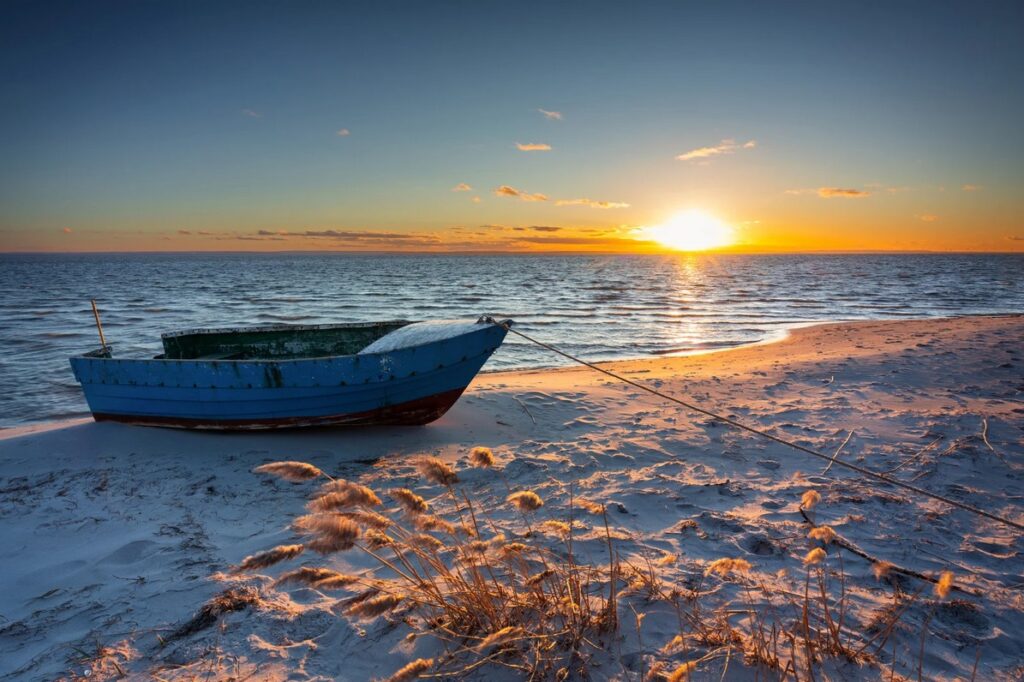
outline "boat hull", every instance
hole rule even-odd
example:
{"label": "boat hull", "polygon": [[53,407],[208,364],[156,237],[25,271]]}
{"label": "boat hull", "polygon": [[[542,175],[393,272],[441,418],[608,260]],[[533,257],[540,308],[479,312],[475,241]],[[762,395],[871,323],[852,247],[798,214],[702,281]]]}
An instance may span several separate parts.
{"label": "boat hull", "polygon": [[143,425],[197,429],[237,430],[291,428],[311,426],[422,425],[440,418],[456,401],[504,338],[507,330],[497,324],[481,323],[479,330],[448,339],[387,352],[333,357],[272,361],[228,360],[128,360],[85,356],[70,359],[95,420]]}

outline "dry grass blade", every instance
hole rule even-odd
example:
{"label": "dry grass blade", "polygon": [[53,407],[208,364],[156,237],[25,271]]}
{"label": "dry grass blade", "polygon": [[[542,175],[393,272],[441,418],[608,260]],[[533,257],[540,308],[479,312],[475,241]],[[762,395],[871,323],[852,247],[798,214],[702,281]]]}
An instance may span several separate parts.
{"label": "dry grass blade", "polygon": [[447,464],[441,460],[435,457],[426,457],[421,460],[417,467],[420,472],[428,481],[441,485],[449,486],[458,481],[458,477],[452,468]]}
{"label": "dry grass blade", "polygon": [[273,475],[283,479],[295,482],[306,481],[320,477],[324,474],[319,468],[307,463],[296,461],[279,461],[258,466],[252,471],[259,473]]}
{"label": "dry grass blade", "polygon": [[519,491],[508,496],[507,501],[513,505],[522,512],[533,512],[543,507],[544,503],[542,499],[535,492],[529,491]]}
{"label": "dry grass blade", "polygon": [[517,626],[507,626],[496,631],[485,637],[475,648],[479,651],[505,644],[513,640],[526,636],[527,632],[524,628]]}
{"label": "dry grass blade", "polygon": [[689,679],[692,672],[697,668],[697,661],[691,661],[682,664],[670,673],[667,678],[668,682],[683,682]]}
{"label": "dry grass blade", "polygon": [[821,501],[821,494],[814,490],[806,490],[801,497],[801,507],[805,509],[811,509]]}
{"label": "dry grass blade", "polygon": [[390,491],[390,494],[408,514],[413,515],[426,514],[429,510],[429,506],[423,498],[406,488],[397,488]]}
{"label": "dry grass blade", "polygon": [[456,528],[450,523],[436,516],[430,515],[420,515],[414,521],[414,525],[418,530],[427,531],[431,531],[440,530],[452,535],[456,532]]}
{"label": "dry grass blade", "polygon": [[393,544],[394,540],[389,536],[381,531],[374,528],[370,528],[365,532],[364,537],[367,544],[370,549],[378,549],[385,546]]}
{"label": "dry grass blade", "polygon": [[540,524],[540,529],[544,531],[557,535],[566,536],[570,533],[571,529],[570,525],[566,522],[555,520],[547,520]]}
{"label": "dry grass blade", "polygon": [[361,535],[360,527],[347,516],[336,513],[318,513],[303,516],[296,519],[293,527],[300,532],[313,536],[312,540],[306,543],[308,548],[322,554],[344,551],[352,548]]}
{"label": "dry grass blade", "polygon": [[425,533],[421,533],[409,537],[407,542],[411,545],[427,550],[436,552],[438,550],[444,547],[444,543],[433,536]]}
{"label": "dry grass blade", "polygon": [[578,498],[574,501],[576,505],[591,514],[599,516],[604,514],[605,510],[604,505],[584,498]]}
{"label": "dry grass blade", "polygon": [[493,467],[495,463],[494,455],[491,449],[483,446],[473,447],[470,453],[470,459],[473,466],[477,467],[486,468]]}
{"label": "dry grass blade", "polygon": [[380,505],[381,501],[375,493],[367,487],[347,481],[337,480],[322,486],[320,494],[309,503],[309,508],[314,511],[326,511],[359,506],[375,506]]}
{"label": "dry grass blade", "polygon": [[278,586],[289,584],[300,584],[311,585],[321,580],[341,574],[329,569],[320,567],[309,567],[306,566],[281,574],[274,584]]}
{"label": "dry grass blade", "polygon": [[545,569],[545,570],[531,576],[525,581],[525,586],[534,587],[540,584],[545,580],[554,575],[554,569]]}
{"label": "dry grass blade", "polygon": [[422,658],[413,661],[404,666],[389,677],[383,682],[406,682],[418,678],[423,673],[430,669],[434,664],[434,659]]}
{"label": "dry grass blade", "polygon": [[234,569],[237,571],[245,571],[268,567],[283,561],[294,558],[299,555],[304,551],[305,547],[300,544],[295,544],[291,545],[283,545],[275,547],[269,550],[245,557],[241,563]]}
{"label": "dry grass blade", "polygon": [[832,527],[826,525],[822,525],[811,529],[808,534],[809,538],[828,544],[832,542],[836,538],[837,534]]}
{"label": "dry grass blade", "polygon": [[392,527],[394,524],[388,517],[373,511],[360,509],[345,513],[346,515],[359,525],[365,528],[376,529],[382,531]]}
{"label": "dry grass blade", "polygon": [[350,615],[365,618],[370,618],[378,616],[393,610],[403,601],[403,597],[396,594],[381,594],[381,595],[353,603],[345,611]]}
{"label": "dry grass blade", "polygon": [[710,563],[705,570],[705,576],[713,573],[723,577],[731,573],[742,573],[749,572],[751,568],[751,564],[746,560],[738,558],[720,558]]}

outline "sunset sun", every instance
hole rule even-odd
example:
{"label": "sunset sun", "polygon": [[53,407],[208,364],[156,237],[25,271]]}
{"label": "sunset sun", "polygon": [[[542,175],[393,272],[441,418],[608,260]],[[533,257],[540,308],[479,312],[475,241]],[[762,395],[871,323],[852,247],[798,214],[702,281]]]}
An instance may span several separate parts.
{"label": "sunset sun", "polygon": [[677,213],[663,223],[647,228],[644,232],[646,237],[670,249],[684,251],[701,251],[731,245],[735,240],[732,228],[717,218],[701,210],[692,209]]}

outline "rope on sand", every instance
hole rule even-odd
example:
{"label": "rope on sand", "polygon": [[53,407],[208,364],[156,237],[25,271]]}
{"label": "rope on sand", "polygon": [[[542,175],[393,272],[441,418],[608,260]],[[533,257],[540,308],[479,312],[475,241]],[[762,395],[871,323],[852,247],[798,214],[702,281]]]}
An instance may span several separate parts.
{"label": "rope on sand", "polygon": [[517,330],[512,328],[510,322],[499,322],[491,318],[483,318],[528,341],[586,367],[693,411],[720,421],[733,427],[759,436],[826,461],[833,465],[843,467],[878,481],[889,484],[1006,525],[1024,531],[1023,524],[956,500],[943,496],[851,463],[837,459],[823,453],[777,436],[729,417],[719,414],[688,401],[662,392],[579,358]]}

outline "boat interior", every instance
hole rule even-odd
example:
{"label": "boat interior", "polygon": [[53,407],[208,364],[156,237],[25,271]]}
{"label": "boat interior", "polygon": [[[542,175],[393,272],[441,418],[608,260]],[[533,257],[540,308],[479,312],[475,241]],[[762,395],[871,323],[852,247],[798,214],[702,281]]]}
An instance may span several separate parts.
{"label": "boat interior", "polygon": [[196,329],[162,334],[164,353],[155,359],[200,360],[274,360],[349,355],[355,354],[379,338],[410,323],[404,319],[378,322],[317,325],[272,325],[260,327],[209,329]]}

